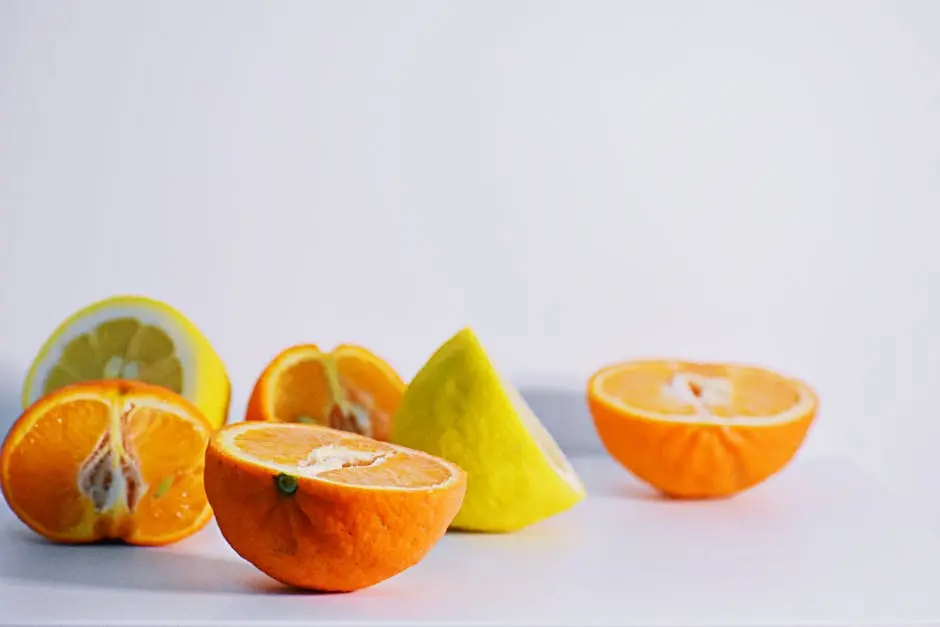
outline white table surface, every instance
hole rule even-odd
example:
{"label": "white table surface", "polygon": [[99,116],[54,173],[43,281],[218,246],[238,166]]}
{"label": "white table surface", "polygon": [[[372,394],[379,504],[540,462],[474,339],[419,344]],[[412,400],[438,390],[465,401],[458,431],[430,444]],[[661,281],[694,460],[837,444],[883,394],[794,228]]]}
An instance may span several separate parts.
{"label": "white table surface", "polygon": [[864,472],[839,460],[803,458],[762,487],[728,501],[683,503],[657,499],[606,457],[574,458],[591,497],[569,512],[512,535],[449,534],[421,564],[373,588],[343,595],[306,594],[284,589],[235,555],[225,544],[214,525],[170,548],[146,549],[117,546],[71,547],[47,545],[19,524],[5,507],[0,508],[0,624],[239,624],[501,624],[733,625],[752,624],[803,625],[940,625],[940,544],[935,534],[906,513],[904,505]]}

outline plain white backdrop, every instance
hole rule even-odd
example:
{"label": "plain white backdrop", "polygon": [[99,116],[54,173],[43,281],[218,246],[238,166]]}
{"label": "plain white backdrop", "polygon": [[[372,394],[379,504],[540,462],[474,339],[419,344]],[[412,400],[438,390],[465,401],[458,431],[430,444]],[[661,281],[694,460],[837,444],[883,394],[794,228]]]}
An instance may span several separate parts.
{"label": "plain white backdrop", "polygon": [[519,381],[568,391],[573,413],[591,371],[612,360],[646,355],[758,362],[804,378],[822,394],[822,410],[805,452],[853,455],[938,516],[940,336],[940,3],[848,1],[726,2],[413,2],[64,2],[0,1],[0,384],[10,415],[26,368],[45,336],[71,311],[98,298],[122,292],[144,293],[173,303],[201,326],[226,361],[233,381],[233,415],[238,419],[255,376],[276,352],[292,342],[362,342],[411,376],[436,346],[465,324],[474,326],[502,369]]}

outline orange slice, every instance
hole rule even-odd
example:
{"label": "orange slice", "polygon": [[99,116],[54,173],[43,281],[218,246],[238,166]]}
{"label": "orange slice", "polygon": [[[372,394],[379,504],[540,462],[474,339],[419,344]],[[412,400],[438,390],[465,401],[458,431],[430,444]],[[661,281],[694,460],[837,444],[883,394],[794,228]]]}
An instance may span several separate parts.
{"label": "orange slice", "polygon": [[647,360],[615,364],[597,371],[589,381],[587,399],[597,431],[608,452],[634,475],[671,497],[698,498],[729,496],[758,484],[785,467],[799,450],[818,409],[818,398],[812,389],[802,382],[759,367],[728,364],[708,364],[661,360]]}
{"label": "orange slice", "polygon": [[418,563],[444,534],[461,506],[466,488],[466,473],[456,465],[431,455],[335,429],[313,425],[267,422],[244,422],[227,426],[213,436],[206,453],[205,482],[207,494],[224,538],[238,554],[271,577],[287,585],[325,591],[350,591],[374,585]]}
{"label": "orange slice", "polygon": [[31,405],[11,427],[0,450],[0,482],[6,502],[21,521],[42,536],[55,542],[88,543],[104,540],[118,540],[137,545],[162,545],[184,538],[204,526],[212,516],[203,488],[204,452],[213,427],[190,402],[165,388],[132,381],[111,380],[76,384],[60,388]]}
{"label": "orange slice", "polygon": [[383,441],[390,440],[391,420],[401,401],[406,385],[395,370],[383,360],[363,347],[342,344],[331,352],[321,352],[317,346],[311,344],[293,346],[281,352],[264,370],[256,382],[248,404],[246,420],[261,421],[298,422],[321,425],[368,436]]}

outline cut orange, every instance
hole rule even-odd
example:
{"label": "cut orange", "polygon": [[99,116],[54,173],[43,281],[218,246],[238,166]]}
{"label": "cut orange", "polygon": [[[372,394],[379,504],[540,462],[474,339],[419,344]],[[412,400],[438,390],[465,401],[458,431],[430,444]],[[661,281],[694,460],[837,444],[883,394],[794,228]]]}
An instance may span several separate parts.
{"label": "cut orange", "polygon": [[280,353],[265,369],[257,380],[250,398],[245,420],[259,421],[299,422],[320,425],[360,434],[388,442],[391,429],[391,420],[400,403],[406,384],[392,367],[383,360],[363,347],[342,344],[331,352],[322,352],[315,344],[293,346]]}
{"label": "cut orange", "polygon": [[162,545],[182,539],[203,527],[212,516],[203,488],[204,452],[213,427],[192,403],[162,387],[131,381],[112,380],[87,382],[62,387],[32,404],[11,427],[0,450],[0,482],[5,500],[18,518],[37,533],[55,542],[88,543],[104,540],[117,540],[139,545]]}
{"label": "cut orange", "polygon": [[444,534],[461,506],[466,488],[466,473],[456,465],[431,455],[335,429],[312,425],[270,422],[244,422],[227,426],[213,436],[206,452],[205,489],[224,538],[238,554],[271,577],[287,585],[324,591],[350,591],[374,585],[418,563]]}
{"label": "cut orange", "polygon": [[817,412],[818,398],[805,383],[759,367],[728,364],[708,364],[661,360],[647,360],[615,364],[597,371],[589,381],[587,399],[596,428],[607,451],[634,475],[667,495],[682,498],[701,498],[729,496],[758,484],[784,468],[798,451]]}

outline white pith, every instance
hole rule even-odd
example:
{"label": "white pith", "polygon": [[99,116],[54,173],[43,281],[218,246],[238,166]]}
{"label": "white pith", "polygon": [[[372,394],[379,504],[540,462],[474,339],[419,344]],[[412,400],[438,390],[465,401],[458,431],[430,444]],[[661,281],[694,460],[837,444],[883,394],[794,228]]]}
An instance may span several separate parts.
{"label": "white pith", "polygon": [[[289,429],[328,428],[290,423],[278,423],[277,428],[261,423],[245,423],[231,428],[217,434],[220,447],[236,455],[240,459],[265,469],[273,469],[297,477],[302,477],[339,485],[354,486],[359,489],[400,491],[405,490],[423,491],[447,486],[457,480],[457,473],[453,464],[419,451],[382,442],[382,451],[367,451],[357,450],[333,443],[312,448],[303,460],[296,464],[283,464],[255,456],[238,447],[235,441],[240,434],[249,430],[273,428]],[[398,454],[404,454],[432,459],[449,470],[451,474],[447,480],[437,484],[414,486],[386,486],[370,484],[352,484],[334,481],[322,476],[326,472],[347,467],[359,469],[378,466]],[[343,436],[360,437],[342,432]]]}
{"label": "white pith", "polygon": [[[138,486],[137,503],[146,494],[149,488],[139,471],[137,460],[131,457],[123,447],[121,422],[123,418],[136,410],[137,405],[125,399],[117,399],[109,404],[109,421],[107,433],[102,435],[107,447],[93,452],[91,456],[83,461],[77,476],[79,490],[94,502],[96,496],[105,491],[103,506],[95,508],[100,512],[130,512],[133,508],[127,490],[128,480],[133,479]],[[106,487],[96,483],[93,475],[96,465],[105,461],[109,462],[111,481]],[[134,477],[129,477],[120,463],[123,457],[129,460]]]}
{"label": "white pith", "polygon": [[299,463],[295,474],[303,476],[315,477],[326,472],[347,467],[375,467],[386,461],[394,452],[380,452],[356,450],[334,444],[328,444],[311,451],[304,460]]}
{"label": "white pith", "polygon": [[[132,318],[144,325],[150,325],[158,327],[164,331],[173,343],[176,354],[183,366],[183,377],[181,395],[187,397],[196,385],[195,369],[188,366],[194,362],[195,355],[184,333],[170,315],[145,304],[129,303],[119,305],[105,306],[87,311],[72,320],[66,330],[55,339],[55,343],[48,348],[37,364],[27,392],[28,404],[34,402],[43,395],[43,387],[50,370],[61,360],[63,349],[76,337],[93,331],[104,322],[116,318]],[[125,364],[110,363],[111,369],[119,368]]]}
{"label": "white pith", "polygon": [[[107,448],[97,452],[93,451],[89,457],[82,461],[77,478],[79,491],[94,502],[96,494],[105,491],[102,507],[95,509],[100,513],[110,513],[133,512],[133,505],[129,501],[127,489],[129,478],[137,484],[136,504],[140,502],[151,489],[140,472],[139,461],[130,455],[123,445],[122,420],[143,409],[151,409],[187,418],[179,413],[179,408],[169,403],[151,398],[129,398],[118,396],[105,400],[101,396],[90,394],[69,395],[68,402],[79,400],[89,400],[108,405],[109,420],[107,435]],[[86,479],[90,479],[96,463],[106,458],[109,463],[111,481],[107,488],[92,482],[89,489],[82,486]],[[133,476],[129,476],[121,465],[121,458],[127,459]]]}
{"label": "white pith", "polygon": [[804,384],[791,379],[787,380],[797,394],[797,401],[786,410],[773,415],[755,416],[721,416],[713,413],[710,407],[729,404],[734,395],[734,383],[731,377],[712,377],[682,371],[676,364],[674,376],[659,390],[664,397],[694,407],[696,411],[690,414],[656,412],[636,407],[621,399],[604,393],[604,384],[608,376],[620,375],[621,370],[614,368],[596,378],[593,386],[606,403],[633,414],[664,422],[729,426],[770,426],[788,423],[800,419],[812,409],[816,401],[814,395]]}

